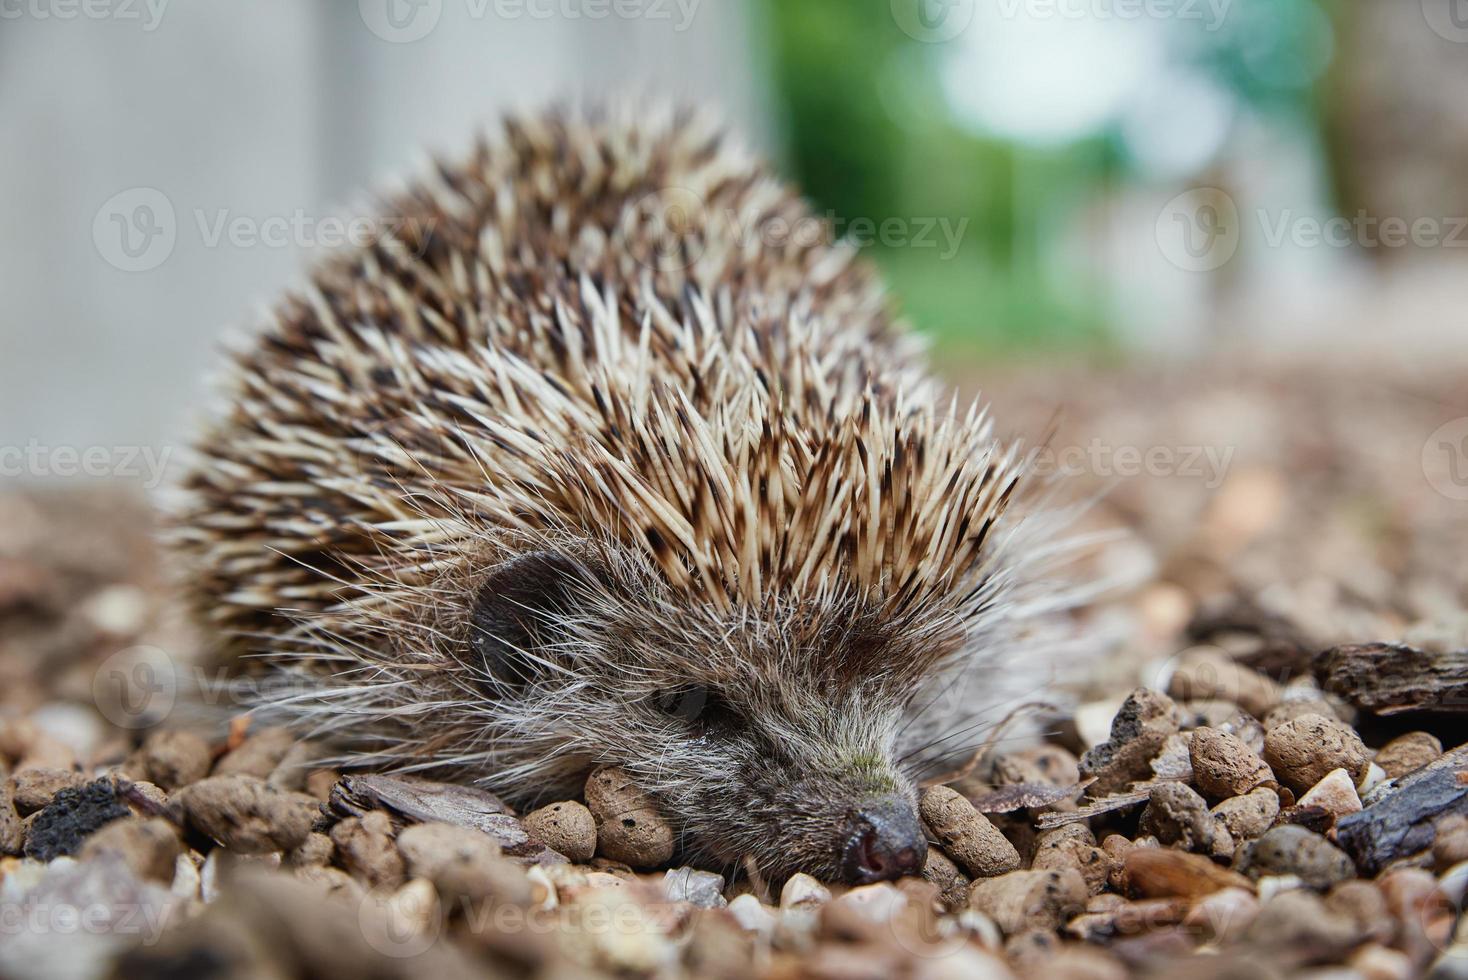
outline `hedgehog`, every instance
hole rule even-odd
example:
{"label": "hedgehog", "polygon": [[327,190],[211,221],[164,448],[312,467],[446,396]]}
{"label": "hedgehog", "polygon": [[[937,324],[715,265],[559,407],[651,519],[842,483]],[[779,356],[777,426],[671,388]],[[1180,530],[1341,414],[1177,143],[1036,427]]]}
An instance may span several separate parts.
{"label": "hedgehog", "polygon": [[577,796],[590,772],[615,765],[658,801],[685,861],[861,884],[920,872],[928,849],[915,804],[920,784],[973,758],[980,736],[1026,692],[1046,690],[1055,661],[1054,515],[1033,493],[1032,454],[997,435],[988,409],[944,392],[864,257],[706,113],[680,107],[554,108],[508,118],[455,163],[440,162],[382,203],[369,240],[328,256],[231,358],[224,405],[199,440],[172,531],[193,602],[225,651],[285,679],[256,709],[336,746],[337,764],[472,782],[522,807]]}

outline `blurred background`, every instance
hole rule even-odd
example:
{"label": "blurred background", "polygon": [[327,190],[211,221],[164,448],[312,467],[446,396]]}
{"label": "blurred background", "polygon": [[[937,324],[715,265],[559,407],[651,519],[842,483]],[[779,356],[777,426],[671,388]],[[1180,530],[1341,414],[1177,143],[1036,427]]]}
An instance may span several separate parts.
{"label": "blurred background", "polygon": [[0,345],[0,445],[76,448],[170,447],[186,438],[224,331],[249,325],[366,206],[367,193],[415,170],[427,152],[451,156],[467,146],[472,129],[509,107],[611,92],[655,93],[715,105],[885,269],[897,300],[954,371],[986,377],[1017,361],[1178,364],[1243,352],[1277,358],[1443,366],[1468,348],[1468,181],[1468,3],[1458,0],[1354,3],[1313,0],[366,0],[0,0]]}

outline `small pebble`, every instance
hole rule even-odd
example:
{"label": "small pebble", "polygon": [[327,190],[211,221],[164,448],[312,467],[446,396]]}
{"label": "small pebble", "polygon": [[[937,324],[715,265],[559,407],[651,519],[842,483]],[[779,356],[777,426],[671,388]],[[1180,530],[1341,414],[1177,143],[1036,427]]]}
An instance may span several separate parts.
{"label": "small pebble", "polygon": [[949,910],[955,910],[966,907],[968,892],[971,882],[953,860],[938,847],[930,845],[925,865],[921,874],[924,879],[932,883],[939,889],[940,899]]}
{"label": "small pebble", "polygon": [[1337,819],[1347,814],[1358,812],[1362,809],[1362,804],[1353,781],[1344,769],[1337,768],[1329,773],[1299,799],[1297,805],[1301,807],[1319,807]]}
{"label": "small pebble", "polygon": [[331,829],[330,836],[342,866],[351,874],[370,888],[396,887],[405,877],[405,862],[393,839],[390,819],[384,811],[372,811],[360,817],[351,817],[340,822]]}
{"label": "small pebble", "polygon": [[199,864],[195,862],[196,852],[182,852],[175,860],[174,874],[170,887],[171,893],[187,900],[201,898],[200,889],[201,877]]}
{"label": "small pebble", "polygon": [[24,824],[14,804],[11,781],[0,775],[0,854],[15,855],[21,853],[24,840]]}
{"label": "small pebble", "polygon": [[1151,761],[1161,753],[1171,737],[1180,730],[1175,703],[1165,695],[1147,688],[1139,688],[1129,695],[1113,718],[1110,739],[1086,751],[1079,764],[1080,774],[1095,778],[1087,792],[1090,797],[1097,798],[1126,790],[1132,782],[1152,778]]}
{"label": "small pebble", "polygon": [[320,832],[311,832],[303,843],[285,855],[285,863],[294,867],[310,867],[328,865],[334,854],[334,844],[328,835]]}
{"label": "small pebble", "polygon": [[1362,947],[1354,952],[1348,961],[1347,965],[1366,980],[1411,980],[1416,974],[1411,957],[1401,951],[1375,944],[1371,944]]}
{"label": "small pebble", "polygon": [[1379,887],[1373,882],[1357,879],[1351,879],[1340,883],[1331,888],[1325,899],[1327,907],[1334,913],[1352,921],[1362,939],[1388,943],[1395,934],[1395,928],[1387,902]]}
{"label": "small pebble", "polygon": [[764,935],[772,933],[778,920],[775,912],[761,903],[754,895],[746,893],[736,897],[729,902],[728,911],[744,930]]}
{"label": "small pebble", "polygon": [[78,788],[90,782],[87,776],[72,769],[32,768],[18,771],[12,778],[14,806],[24,816],[48,806],[61,790]]}
{"label": "small pebble", "polygon": [[1287,824],[1273,828],[1250,845],[1242,863],[1241,870],[1250,877],[1257,879],[1266,875],[1296,875],[1310,888],[1322,890],[1355,876],[1355,868],[1350,858],[1323,837],[1302,827]]}
{"label": "small pebble", "polygon": [[475,900],[491,897],[518,904],[531,901],[531,886],[525,874],[502,856],[498,843],[489,835],[473,829],[442,823],[425,823],[408,826],[397,836],[396,845],[404,860],[406,871],[411,877],[430,880],[445,899],[469,898]]}
{"label": "small pebble", "polygon": [[177,860],[183,850],[176,827],[168,821],[160,818],[145,819],[136,817],[128,817],[107,824],[90,836],[82,846],[79,856],[81,860],[89,860],[107,853],[118,854],[136,875],[170,885],[174,880]]}
{"label": "small pebble", "polygon": [[276,790],[259,779],[243,775],[210,776],[180,790],[175,797],[191,824],[200,832],[240,854],[259,854],[294,849],[306,840],[320,811],[318,801],[308,796]]}
{"label": "small pebble", "polygon": [[1257,880],[1256,886],[1259,897],[1262,902],[1267,902],[1275,896],[1284,892],[1304,889],[1308,887],[1299,876],[1292,874],[1267,874]]}
{"label": "small pebble", "polygon": [[304,791],[322,802],[326,802],[330,800],[332,790],[339,780],[341,775],[335,770],[329,769],[318,769],[308,773],[304,781]]}
{"label": "small pebble", "polygon": [[1320,715],[1335,720],[1340,720],[1336,710],[1325,700],[1319,698],[1288,699],[1268,712],[1262,719],[1265,730],[1267,731],[1310,714]]}
{"label": "small pebble", "polygon": [[1403,735],[1389,742],[1376,754],[1374,762],[1381,767],[1389,778],[1399,778],[1435,761],[1443,754],[1442,743],[1429,733],[1419,731]]}
{"label": "small pebble", "polygon": [[1216,729],[1206,727],[1197,729],[1192,733],[1189,750],[1195,785],[1202,794],[1215,802],[1243,795],[1266,783],[1273,781],[1274,775],[1267,764],[1236,736]]}
{"label": "small pebble", "polygon": [[366,892],[358,881],[339,868],[328,866],[304,866],[295,868],[294,874],[297,879],[320,889],[323,898],[334,901],[347,901],[357,906],[366,896]]}
{"label": "small pebble", "polygon": [[77,764],[76,754],[73,748],[64,742],[45,732],[37,731],[28,743],[25,754],[21,757],[16,766],[17,773],[32,769],[56,769],[67,770],[76,768]]}
{"label": "small pebble", "polygon": [[1245,933],[1244,940],[1279,955],[1289,955],[1308,961],[1334,961],[1359,943],[1360,937],[1351,921],[1330,911],[1320,897],[1307,890],[1291,890],[1275,895],[1263,904],[1258,916]]}
{"label": "small pebble", "polygon": [[1094,836],[1084,823],[1072,823],[1043,833],[1036,839],[1031,868],[1037,870],[1072,868],[1081,874],[1091,895],[1099,894],[1106,886],[1112,869],[1111,855],[1096,845]]}
{"label": "small pebble", "polygon": [[796,873],[787,880],[780,893],[780,909],[807,908],[823,905],[831,900],[831,893],[825,886],[806,873]]}
{"label": "small pebble", "polygon": [[971,908],[992,918],[1009,937],[1030,929],[1054,931],[1062,926],[1068,919],[1084,910],[1088,894],[1086,883],[1077,870],[1013,871],[998,877],[976,881],[970,890],[969,903]]}
{"label": "small pebble", "polygon": [[1019,868],[1021,861],[1018,851],[994,826],[984,815],[977,812],[965,797],[949,787],[935,786],[924,791],[919,802],[919,809],[924,823],[945,852],[971,877],[993,877]]}
{"label": "small pebble", "polygon": [[320,748],[307,741],[296,741],[288,749],[268,775],[267,782],[274,787],[285,790],[307,792],[307,780],[311,772],[311,764],[320,757]]}
{"label": "small pebble", "polygon": [[1443,900],[1433,874],[1421,868],[1401,867],[1382,873],[1377,882],[1392,917],[1398,926],[1394,945],[1409,953],[1416,961],[1423,961],[1436,953],[1449,937],[1453,921],[1459,910]]}
{"label": "small pebble", "polygon": [[1101,847],[1108,856],[1110,864],[1110,870],[1108,878],[1108,884],[1112,889],[1121,890],[1123,886],[1123,872],[1126,856],[1134,846],[1133,841],[1119,834],[1110,834],[1102,840]]}
{"label": "small pebble", "polygon": [[641,790],[622,769],[605,768],[596,771],[588,778],[585,789],[586,803],[595,820],[598,850],[605,856],[638,868],[651,868],[666,864],[673,855],[674,839],[672,828],[660,814],[652,797]]}
{"label": "small pebble", "polygon": [[1213,699],[1233,702],[1257,718],[1263,718],[1281,699],[1280,685],[1267,677],[1237,662],[1221,651],[1209,648],[1196,648],[1182,654],[1178,665],[1169,679],[1168,694],[1181,700]]}
{"label": "small pebble", "polygon": [[276,769],[297,740],[288,729],[277,727],[271,727],[249,736],[238,747],[221,757],[214,767],[213,776],[240,774],[265,779]]}
{"label": "small pebble", "polygon": [[590,810],[578,802],[565,801],[550,804],[532,812],[522,819],[522,824],[529,833],[556,851],[577,862],[588,861],[595,854],[597,841],[595,820]]}
{"label": "small pebble", "polygon": [[198,734],[180,730],[156,731],[149,735],[141,746],[122,766],[123,772],[136,779],[150,782],[168,791],[193,783],[208,776],[212,758],[209,746]]}
{"label": "small pebble", "polygon": [[1184,926],[1198,930],[1211,942],[1220,944],[1234,941],[1248,929],[1259,913],[1260,901],[1251,891],[1240,887],[1228,887],[1204,896],[1194,904],[1183,921]]}
{"label": "small pebble", "polygon": [[1027,783],[1047,784],[1064,787],[1074,786],[1080,779],[1077,757],[1062,747],[1046,743],[1019,751],[1005,754],[994,762],[994,780],[997,786]]}
{"label": "small pebble", "polygon": [[685,867],[667,871],[663,879],[664,891],[670,901],[686,901],[700,908],[718,908],[727,905],[723,892],[726,880],[719,874],[690,867]]}
{"label": "small pebble", "polygon": [[1298,793],[1304,793],[1336,768],[1344,768],[1353,780],[1359,780],[1365,773],[1370,761],[1366,748],[1354,730],[1340,722],[1317,714],[1307,714],[1270,730],[1266,735],[1264,758],[1282,782]]}
{"label": "small pebble", "polygon": [[1203,798],[1185,784],[1174,782],[1162,782],[1153,787],[1149,802],[1141,814],[1139,833],[1154,835],[1163,844],[1177,844],[1190,851],[1206,853],[1232,852],[1232,842],[1227,831],[1220,822],[1215,820]]}
{"label": "small pebble", "polygon": [[1434,868],[1440,873],[1445,872],[1468,861],[1468,817],[1461,814],[1454,814],[1445,818],[1438,823],[1432,848]]}
{"label": "small pebble", "polygon": [[1280,810],[1278,794],[1266,787],[1260,787],[1247,794],[1222,801],[1212,809],[1213,815],[1219,819],[1237,841],[1251,840],[1260,836],[1272,826]]}

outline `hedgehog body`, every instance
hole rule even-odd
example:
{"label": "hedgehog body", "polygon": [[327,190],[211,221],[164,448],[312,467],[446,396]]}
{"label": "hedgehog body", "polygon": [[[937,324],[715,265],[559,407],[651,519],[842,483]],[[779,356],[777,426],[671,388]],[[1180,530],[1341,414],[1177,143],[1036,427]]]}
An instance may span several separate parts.
{"label": "hedgehog body", "polygon": [[617,764],[662,801],[687,858],[731,865],[750,855],[768,875],[809,872],[861,882],[914,870],[926,849],[912,808],[917,780],[972,754],[976,724],[1040,683],[1038,653],[1017,648],[1044,598],[1022,521],[1010,506],[1025,464],[977,408],[958,410],[928,375],[865,264],[826,236],[801,200],[695,114],[659,111],[551,114],[511,121],[456,166],[439,166],[397,199],[371,244],[328,260],[237,360],[227,409],[201,441],[177,535],[200,610],[229,642],[298,682],[264,707],[340,744],[345,762],[477,781],[523,805],[576,795],[591,769]]}

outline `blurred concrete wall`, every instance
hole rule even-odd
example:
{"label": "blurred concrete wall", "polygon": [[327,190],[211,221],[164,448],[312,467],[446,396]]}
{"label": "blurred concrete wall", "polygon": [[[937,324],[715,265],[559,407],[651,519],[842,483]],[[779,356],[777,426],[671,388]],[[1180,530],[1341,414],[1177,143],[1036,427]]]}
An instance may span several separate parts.
{"label": "blurred concrete wall", "polygon": [[[226,328],[250,325],[336,229],[325,218],[351,214],[369,188],[412,171],[426,150],[453,155],[468,144],[473,128],[510,106],[535,104],[557,97],[652,91],[717,105],[759,145],[770,141],[749,4],[700,0],[270,0],[14,0],[0,7],[0,339],[0,446],[38,446],[42,463],[27,463],[23,477],[63,476],[44,449],[106,447],[116,462],[127,447],[172,445],[184,440],[198,417],[203,378]],[[16,477],[13,454],[0,478]]]}

